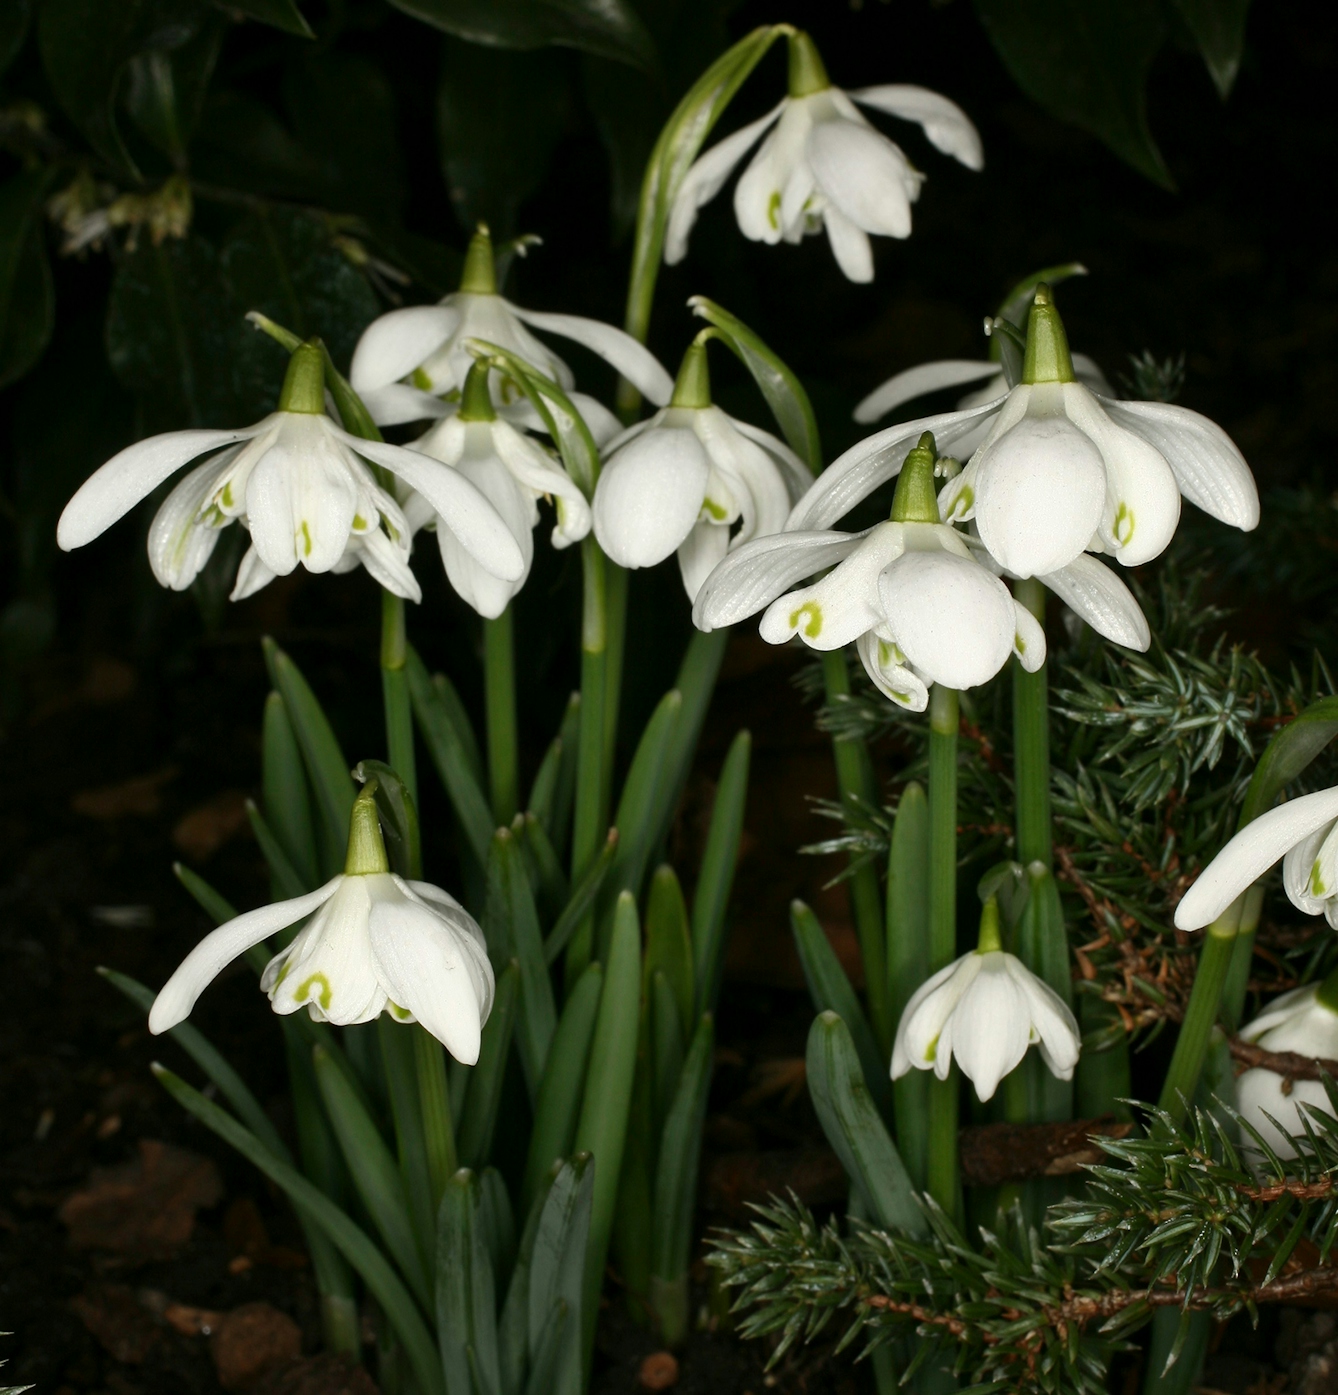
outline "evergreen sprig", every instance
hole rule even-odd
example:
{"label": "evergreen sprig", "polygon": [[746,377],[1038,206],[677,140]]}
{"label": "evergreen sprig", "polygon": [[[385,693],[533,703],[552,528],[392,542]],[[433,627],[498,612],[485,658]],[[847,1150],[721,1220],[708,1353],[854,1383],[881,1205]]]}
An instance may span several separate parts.
{"label": "evergreen sprig", "polygon": [[[775,1336],[774,1361],[796,1342],[812,1340],[836,1320],[845,1323],[838,1350],[862,1340],[864,1353],[890,1342],[904,1381],[924,1363],[951,1364],[973,1395],[1008,1390],[1023,1395],[1094,1395],[1103,1390],[1110,1358],[1161,1307],[1209,1311],[1220,1321],[1268,1302],[1292,1302],[1338,1287],[1338,1270],[1325,1263],[1338,1235],[1338,1118],[1308,1109],[1303,1133],[1290,1137],[1296,1156],[1284,1161],[1251,1126],[1227,1109],[1223,1119],[1198,1109],[1183,1125],[1161,1110],[1148,1109],[1141,1137],[1092,1139],[1113,1161],[1088,1168],[1087,1194],[1049,1208],[1043,1237],[1013,1208],[996,1234],[981,1227],[979,1246],[970,1244],[930,1198],[922,1198],[931,1237],[917,1241],[852,1220],[843,1235],[835,1219],[821,1226],[796,1198],[772,1200],[748,1229],[713,1236],[710,1260],[736,1297],[745,1337]],[[1330,1109],[1338,1113],[1338,1086],[1324,1078]]]}

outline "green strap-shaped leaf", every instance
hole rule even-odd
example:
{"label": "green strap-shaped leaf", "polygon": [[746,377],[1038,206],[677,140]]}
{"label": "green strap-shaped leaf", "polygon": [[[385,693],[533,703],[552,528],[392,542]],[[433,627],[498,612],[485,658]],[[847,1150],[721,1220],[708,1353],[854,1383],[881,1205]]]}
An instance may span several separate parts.
{"label": "green strap-shaped leaf", "polygon": [[542,822],[555,850],[562,854],[569,831],[574,793],[580,713],[580,693],[573,693],[569,698],[558,734],[550,744],[534,780],[527,807]]}
{"label": "green strap-shaped leaf", "polygon": [[274,1155],[251,1132],[165,1067],[154,1065],[154,1074],[175,1100],[261,1170],[320,1225],[359,1274],[386,1313],[405,1351],[421,1389],[428,1395],[446,1395],[436,1347],[412,1297],[388,1261],[366,1234],[333,1202],[289,1164]]}
{"label": "green strap-shaped leaf", "polygon": [[295,869],[283,847],[254,802],[246,800],[246,812],[252,829],[270,871],[272,889],[276,899],[293,899],[304,895],[314,889]]}
{"label": "green strap-shaped leaf", "polygon": [[480,866],[486,866],[494,825],[490,806],[477,775],[477,749],[472,756],[461,736],[446,704],[428,676],[427,670],[414,649],[409,647],[406,669],[414,712],[437,771],[458,818],[465,837]]}
{"label": "green strap-shaped leaf", "polygon": [[589,1055],[599,1008],[604,972],[598,962],[588,965],[571,992],[556,1029],[535,1106],[535,1112],[522,1191],[522,1205],[531,1205],[549,1178],[555,1161],[570,1154],[573,1145],[584,1092]]}
{"label": "green strap-shaped leaf", "polygon": [[265,821],[272,830],[293,868],[309,890],[320,883],[318,855],[309,788],[301,753],[283,698],[276,690],[266,698],[262,727],[262,784]]}
{"label": "green strap-shaped leaf", "polygon": [[1312,704],[1293,720],[1278,730],[1270,740],[1256,766],[1242,805],[1238,825],[1239,829],[1271,808],[1288,784],[1299,777],[1309,765],[1338,734],[1338,697],[1327,697]]}
{"label": "green strap-shaped leaf", "polygon": [[[998,317],[1007,320],[1024,332],[1037,287],[1042,283],[1053,286],[1071,277],[1088,275],[1087,268],[1080,262],[1070,262],[1042,268],[1019,281],[1006,295],[998,311]],[[997,347],[997,340],[991,344],[992,355]]]}
{"label": "green strap-shaped leaf", "polygon": [[374,796],[391,870],[405,879],[422,879],[422,864],[419,820],[413,796],[399,775],[386,763],[376,760],[362,760],[352,772],[357,783],[364,784],[374,779],[376,783]]}
{"label": "green strap-shaped leaf", "polygon": [[926,1238],[930,1230],[924,1213],[917,1203],[911,1180],[866,1086],[863,1067],[846,1024],[834,1011],[820,1012],[809,1032],[806,1060],[809,1089],[823,1130],[853,1183],[859,1187],[877,1225],[917,1238]]}
{"label": "green strap-shaped leaf", "polygon": [[408,1213],[425,1274],[430,1274],[435,1260],[435,1234],[436,1200],[429,1171],[424,1124],[419,1096],[415,1056],[415,1037],[422,1029],[415,1024],[399,1024],[387,1013],[382,1013],[376,1024],[386,1089],[393,1121],[400,1175]]}
{"label": "green strap-shaped leaf", "polygon": [[505,1181],[497,1168],[488,1166],[479,1175],[480,1219],[493,1270],[495,1286],[499,1291],[509,1284],[517,1256],[517,1239],[514,1214]]}
{"label": "green strap-shaped leaf", "polygon": [[249,18],[300,37],[313,38],[311,29],[301,14],[294,0],[214,0],[219,7],[231,13],[239,13]]}
{"label": "green strap-shaped leaf", "polygon": [[318,700],[295,663],[270,637],[263,640],[264,653],[272,684],[281,695],[306,764],[320,818],[326,875],[332,875],[343,867],[355,790],[348,763]]}
{"label": "green strap-shaped leaf", "polygon": [[714,1010],[723,970],[726,913],[736,867],[746,805],[752,736],[747,730],[737,733],[724,761],[714,800],[710,825],[694,895],[692,914],[692,934],[697,1013]]}
{"label": "green strap-shaped leaf", "polygon": [[[1025,869],[1030,891],[1024,903],[1013,938],[1013,952],[1070,1006],[1074,1003],[1068,941],[1058,888],[1052,873],[1037,861]],[[1006,1101],[1012,1102],[1019,1091],[1026,1099],[1024,1119],[1031,1122],[1060,1121],[1073,1117],[1074,1083],[1058,1079],[1046,1068],[1037,1051],[1031,1051],[1004,1083]],[[1020,1117],[1010,1112],[1009,1118]]]}
{"label": "green strap-shaped leaf", "polygon": [[814,913],[802,901],[791,902],[791,924],[806,981],[817,1012],[834,1012],[842,1018],[858,1053],[870,1093],[885,1121],[892,1118],[892,1097],[889,1062],[879,1050],[871,1028],[852,986]]}
{"label": "green strap-shaped leaf", "polygon": [[545,941],[544,948],[545,962],[551,966],[563,951],[574,932],[582,923],[594,904],[614,862],[619,843],[618,830],[611,829],[598,855],[572,892],[569,900]]}
{"label": "green strap-shaped leaf", "polygon": [[1251,0],[1173,0],[1174,5],[1193,36],[1219,94],[1224,100],[1229,96],[1239,71],[1245,40],[1245,27]]}
{"label": "green strap-shaped leaf", "polygon": [[457,1133],[459,1159],[464,1167],[481,1168],[489,1159],[500,1103],[506,1063],[515,1024],[520,978],[519,965],[513,959],[498,977],[492,1012],[483,1030],[479,1058],[469,1075],[469,1082]]}
{"label": "green strap-shaped leaf", "polygon": [[656,971],[662,972],[679,1010],[680,1026],[685,1040],[694,1022],[695,994],[693,950],[687,909],[677,875],[669,864],[662,864],[653,874],[647,903],[645,969],[647,984]]}
{"label": "green strap-shaped leaf", "polygon": [[535,906],[521,851],[510,829],[498,829],[493,839],[488,862],[488,892],[485,925],[490,954],[495,963],[513,959],[518,967],[520,980],[517,1025],[517,1044],[532,1104],[536,1097],[558,1020]]}
{"label": "green strap-shaped leaf", "polygon": [[312,1050],[312,1061],[324,1105],[358,1195],[402,1274],[421,1303],[431,1305],[431,1289],[414,1236],[403,1179],[394,1160],[370,1114],[329,1052],[319,1045]]}
{"label": "green strap-shaped leaf", "polygon": [[648,1017],[648,1059],[651,1126],[649,1132],[650,1139],[658,1139],[678,1088],[685,1053],[685,1036],[681,1023],[679,1005],[669,980],[663,970],[657,969],[650,974],[645,1000]]}
{"label": "green strap-shaped leaf", "polygon": [[567,1335],[571,1353],[557,1364],[564,1369],[553,1395],[581,1395],[580,1316],[597,1166],[588,1154],[579,1154],[560,1168],[544,1202],[530,1257],[527,1336],[532,1368],[540,1368],[545,1335],[555,1306],[562,1304],[569,1318]]}
{"label": "green strap-shaped leaf", "polygon": [[496,1319],[496,1298],[492,1266],[481,1220],[477,1180],[473,1172],[463,1167],[448,1181],[437,1218],[436,1310],[439,1345],[448,1395],[500,1395]]}
{"label": "green strap-shaped leaf", "polygon": [[740,360],[749,371],[772,412],[786,441],[814,476],[822,470],[823,462],[817,420],[809,397],[798,377],[760,337],[739,319],[706,296],[690,297],[689,304],[695,313],[716,328],[722,341]]}
{"label": "green strap-shaped leaf", "polygon": [[630,1108],[638,1035],[641,975],[640,931],[634,897],[624,892],[617,905],[575,1140],[575,1150],[592,1154],[596,1170],[582,1307],[583,1363],[588,1366],[593,1343],[598,1300],[610,1238]]}
{"label": "green strap-shaped leaf", "polygon": [[437,672],[431,676],[431,685],[455,731],[470,769],[481,788],[485,783],[485,769],[482,754],[472,721],[456,687],[444,673]]}
{"label": "green strap-shaped leaf", "polygon": [[524,851],[528,868],[541,905],[551,914],[560,914],[570,898],[570,887],[562,863],[541,821],[531,811],[517,816],[512,829],[517,833]]}
{"label": "green strap-shaped leaf", "polygon": [[236,917],[238,913],[233,906],[204,879],[180,862],[175,862],[172,867],[174,875],[197,903],[216,924],[220,925]]}
{"label": "green strap-shaped leaf", "polygon": [[712,1076],[714,1036],[712,1015],[708,1013],[702,1015],[682,1069],[679,1085],[664,1126],[656,1174],[652,1250],[652,1297],[680,1290],[686,1307],[686,1285],[691,1248],[702,1132]]}

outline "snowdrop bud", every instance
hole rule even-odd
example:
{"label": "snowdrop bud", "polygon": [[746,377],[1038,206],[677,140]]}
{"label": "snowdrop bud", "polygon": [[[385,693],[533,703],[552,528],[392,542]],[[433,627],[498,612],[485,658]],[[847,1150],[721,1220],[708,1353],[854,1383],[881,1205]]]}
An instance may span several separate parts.
{"label": "snowdrop bud", "polygon": [[935,483],[936,451],[933,434],[927,431],[922,434],[918,443],[908,454],[898,478],[890,516],[894,522],[939,524],[940,520]]}
{"label": "snowdrop bud", "polygon": [[1075,381],[1074,368],[1065,330],[1047,284],[1041,283],[1036,288],[1028,320],[1027,338],[1021,382],[1028,384],[1055,382],[1068,383]]}
{"label": "snowdrop bud", "polygon": [[[1338,1060],[1338,970],[1333,971],[1322,983],[1305,986],[1274,999],[1260,1016],[1241,1030],[1242,1039],[1271,1052],[1292,1053],[1319,1060]],[[1287,1079],[1273,1071],[1260,1067],[1245,1071],[1236,1082],[1237,1108],[1243,1117],[1284,1160],[1296,1154],[1286,1134],[1305,1134],[1306,1105],[1330,1115],[1333,1111],[1322,1081]]]}
{"label": "snowdrop bud", "polygon": [[828,89],[831,84],[821,57],[810,35],[803,30],[797,30],[788,35],[788,96],[797,99],[807,97]]}

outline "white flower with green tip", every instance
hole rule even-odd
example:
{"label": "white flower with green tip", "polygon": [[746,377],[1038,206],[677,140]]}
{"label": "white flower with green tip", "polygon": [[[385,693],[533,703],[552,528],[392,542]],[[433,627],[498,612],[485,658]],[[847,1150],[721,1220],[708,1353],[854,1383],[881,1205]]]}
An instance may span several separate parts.
{"label": "white flower with green tip", "polygon": [[[1274,1053],[1295,1053],[1305,1057],[1330,1061],[1338,1059],[1338,976],[1331,974],[1326,980],[1291,991],[1270,1002],[1264,1012],[1241,1030],[1241,1039]],[[1321,1081],[1286,1078],[1271,1070],[1257,1066],[1244,1072],[1236,1081],[1236,1106],[1244,1120],[1254,1127],[1281,1159],[1294,1157],[1295,1151],[1285,1134],[1305,1135],[1307,1114],[1300,1106],[1309,1106],[1326,1114],[1334,1113]]]}
{"label": "white flower with green tip", "polygon": [[1329,924],[1338,930],[1338,786],[1287,801],[1252,820],[1233,836],[1195,881],[1176,908],[1175,925],[1182,930],[1196,930],[1215,922],[1233,903],[1281,859],[1283,863],[1283,886],[1293,905],[1308,915],[1324,914]]}
{"label": "white flower with green tip", "polygon": [[462,1063],[474,1065],[494,994],[494,977],[479,926],[446,891],[425,882],[407,881],[389,871],[371,789],[365,789],[354,803],[346,871],[310,894],[246,912],[216,929],[195,947],[159,992],[149,1013],[149,1029],[159,1035],[187,1019],[203,989],[233,960],[278,931],[311,917],[290,943],[270,961],[260,981],[276,1012],[284,1015],[306,1008],[313,1019],[343,1026],[370,1021],[386,1010],[399,1022],[418,1021]]}
{"label": "white flower with green tip", "polygon": [[923,430],[933,431],[943,453],[956,453],[988,420],[990,428],[963,471],[946,486],[938,500],[943,522],[975,521],[982,542],[1003,569],[1016,577],[1047,576],[1069,567],[1084,551],[1109,553],[1125,567],[1157,557],[1175,533],[1182,495],[1217,519],[1247,531],[1258,525],[1259,505],[1255,482],[1240,452],[1222,430],[1200,414],[1166,403],[1101,400],[1076,380],[1064,330],[1045,285],[1038,286],[1030,315],[1022,382],[992,402],[892,427],[859,443],[824,471],[791,513],[786,527],[799,532],[829,527],[895,474]]}
{"label": "white flower with green tip", "polygon": [[930,977],[910,998],[897,1027],[891,1065],[894,1081],[914,1069],[933,1070],[939,1080],[947,1080],[953,1060],[973,1083],[980,1101],[991,1100],[1001,1079],[1020,1064],[1029,1046],[1037,1045],[1046,1068],[1060,1080],[1071,1080],[1081,1051],[1081,1036],[1073,1013],[1053,989],[1002,948],[996,903],[991,897],[983,911],[978,947]]}
{"label": "white flower with green tip", "polygon": [[461,546],[449,527],[420,496],[409,497],[404,506],[411,528],[434,525],[446,574],[456,592],[484,618],[496,618],[523,586],[533,560],[533,530],[539,520],[538,499],[550,498],[558,516],[551,538],[553,547],[562,549],[584,538],[591,528],[591,512],[584,495],[567,473],[541,446],[499,417],[490,400],[488,365],[476,362],[466,379],[460,410],[433,427],[411,446],[460,474],[488,499],[507,526],[524,562],[520,575],[506,579]]}
{"label": "white flower with green tip", "polygon": [[[1039,668],[1047,654],[1043,629],[1030,613],[1016,602],[1000,578],[974,558],[965,536],[936,520],[934,440],[926,435],[900,475],[890,520],[861,534],[781,533],[741,549],[716,569],[698,594],[693,621],[704,631],[732,624],[766,605],[759,632],[768,643],[785,643],[796,635],[812,648],[830,651],[854,642],[870,678],[889,699],[913,711],[924,711],[933,682],[957,689],[979,686],[997,674],[1013,653],[1030,672]],[[810,587],[789,591],[792,582],[830,566],[830,572]]]}
{"label": "white flower with green tip", "polygon": [[[575,379],[567,364],[530,332],[531,328],[569,338],[603,358],[656,405],[668,401],[673,384],[664,368],[642,344],[614,326],[585,317],[525,310],[498,294],[491,241],[486,226],[481,225],[469,245],[460,289],[433,305],[401,308],[378,317],[362,334],[352,360],[349,381],[378,425],[392,425],[450,415],[452,406],[447,396],[460,393],[473,360],[469,341],[487,341],[511,352],[570,391]],[[494,384],[494,394],[500,406],[508,400],[505,383]],[[584,416],[590,398],[576,401]],[[599,420],[602,408],[590,411]]]}
{"label": "white flower with green tip", "polygon": [[924,178],[895,143],[874,128],[855,103],[919,124],[935,147],[976,171],[984,166],[979,134],[959,106],[937,93],[911,85],[884,85],[848,92],[831,85],[810,36],[798,31],[789,37],[790,73],[788,96],[765,116],[730,135],[700,156],[684,177],[671,206],[665,237],[665,261],[674,265],[686,255],[688,239],[700,208],[713,198],[763,132],[768,133],[736,186],[733,208],[744,236],[767,244],[798,243],[806,235],[825,231],[837,263],[849,280],[867,283],[874,278],[869,234],[905,238],[911,232],[911,209]]}
{"label": "white flower with green tip", "polygon": [[223,528],[239,520],[251,535],[251,545],[239,568],[233,599],[250,595],[275,577],[290,574],[299,564],[314,573],[345,570],[362,563],[388,591],[418,601],[419,587],[408,565],[410,530],[401,507],[378,482],[372,467],[380,466],[429,501],[463,550],[509,581],[523,574],[523,558],[509,530],[489,500],[468,480],[405,448],[352,436],[324,414],[323,353],[313,345],[301,345],[290,361],[279,410],[254,426],[237,430],[190,430],[154,436],[125,449],[94,473],[67,504],[56,529],[59,545],[67,551],[91,542],[185,464],[207,455],[174,489],[156,514],[149,532],[149,559],[160,584],[179,591],[189,586],[208,560]]}
{"label": "white flower with green tip", "polygon": [[684,586],[691,600],[717,564],[732,549],[780,530],[794,500],[812,477],[793,451],[770,433],[733,418],[711,403],[705,344],[715,331],[703,330],[685,354],[671,402],[646,421],[632,427],[609,444],[593,498],[594,531],[602,549],[615,562],[627,568],[652,567],[676,551]]}

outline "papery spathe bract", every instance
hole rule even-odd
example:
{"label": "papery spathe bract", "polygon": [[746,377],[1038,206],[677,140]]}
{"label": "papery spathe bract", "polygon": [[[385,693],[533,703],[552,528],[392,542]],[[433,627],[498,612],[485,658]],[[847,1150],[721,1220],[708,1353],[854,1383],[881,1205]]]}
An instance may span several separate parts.
{"label": "papery spathe bract", "polygon": [[[570,338],[606,360],[655,404],[667,402],[673,381],[649,350],[625,332],[609,324],[579,316],[525,310],[498,294],[490,236],[482,224],[470,244],[460,289],[433,306],[399,308],[377,318],[363,333],[353,355],[349,380],[378,424],[390,425],[448,415],[452,406],[443,398],[461,391],[473,360],[470,341],[492,343],[513,353],[568,390],[575,381],[569,366],[530,332],[531,328]],[[500,406],[509,400],[505,382],[494,382],[494,396]]]}
{"label": "papery spathe bract", "polygon": [[506,578],[520,577],[524,565],[514,538],[492,504],[466,478],[401,447],[354,437],[324,414],[321,351],[305,344],[294,353],[279,410],[254,426],[232,431],[182,431],[151,437],[121,451],[85,482],[64,509],[56,531],[59,545],[67,551],[92,541],[185,464],[209,454],[169,495],[151,525],[148,555],[160,583],[180,591],[190,584],[211,555],[221,529],[238,520],[251,534],[251,546],[239,570],[234,598],[241,598],[300,565],[313,572],[339,571],[363,563],[383,586],[400,596],[417,600],[420,592],[408,565],[409,529],[400,506],[378,483],[369,462],[382,466],[429,502],[464,550]]}
{"label": "papery spathe bract", "polygon": [[1037,1045],[1047,1069],[1060,1080],[1071,1079],[1081,1051],[1081,1036],[1073,1013],[1053,989],[1024,966],[1017,957],[1000,949],[996,906],[992,900],[986,904],[979,947],[933,975],[911,997],[898,1024],[891,1063],[891,1077],[896,1080],[913,1069],[933,1069],[938,1079],[947,1080],[954,1059],[983,1102],[992,1098],[1000,1080],[1019,1065],[1030,1045]]}
{"label": "papery spathe bract", "polygon": [[[1311,984],[1286,993],[1269,1004],[1264,1012],[1241,1030],[1240,1038],[1269,1052],[1288,1053],[1330,1061],[1338,1059],[1338,1014],[1331,1005],[1336,987],[1327,980],[1322,984]],[[1236,1081],[1236,1106],[1244,1120],[1255,1128],[1281,1159],[1292,1158],[1296,1154],[1286,1134],[1305,1135],[1306,1106],[1331,1115],[1333,1111],[1322,1081],[1288,1078],[1260,1066],[1245,1071]]]}
{"label": "papery spathe bract", "polygon": [[1310,915],[1324,913],[1330,924],[1338,928],[1338,786],[1287,801],[1254,819],[1237,832],[1199,876],[1176,908],[1175,925],[1182,930],[1196,930],[1212,923],[1279,860],[1284,860],[1284,889],[1295,907]]}
{"label": "papery spathe bract", "polygon": [[937,148],[977,171],[984,166],[981,142],[973,124],[953,102],[926,89],[907,85],[883,85],[848,93],[830,84],[810,37],[800,32],[790,36],[790,93],[771,112],[718,143],[698,158],[685,175],[671,206],[665,237],[665,260],[672,265],[682,259],[699,209],[713,198],[751,147],[767,133],[735,188],[734,209],[741,232],[754,241],[798,243],[805,235],[825,231],[841,271],[853,282],[870,282],[874,276],[869,234],[906,238],[911,230],[911,209],[924,178],[895,143],[876,130],[857,108],[857,103],[918,123]]}
{"label": "papery spathe bract", "polygon": [[194,948],[157,995],[149,1015],[149,1031],[158,1035],[187,1018],[201,992],[230,962],[276,932],[312,916],[289,945],[270,961],[260,981],[276,1012],[287,1014],[306,1008],[314,1019],[344,1026],[373,1020],[386,1010],[399,1022],[418,1021],[463,1064],[477,1061],[481,1031],[493,1002],[494,978],[479,926],[448,893],[429,883],[405,880],[388,871],[372,798],[365,792],[355,803],[348,869],[312,893],[250,911],[220,926]]}

